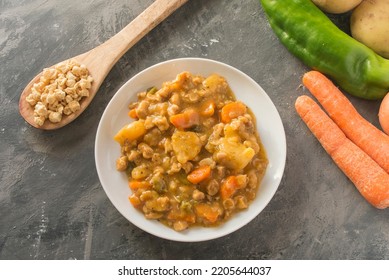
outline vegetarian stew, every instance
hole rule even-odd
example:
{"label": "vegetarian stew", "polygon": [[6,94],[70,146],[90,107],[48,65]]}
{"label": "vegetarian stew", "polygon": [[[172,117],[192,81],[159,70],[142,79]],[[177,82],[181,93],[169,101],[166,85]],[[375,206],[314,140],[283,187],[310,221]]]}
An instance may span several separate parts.
{"label": "vegetarian stew", "polygon": [[130,204],[144,213],[146,218],[158,220],[177,231],[182,231],[193,225],[208,226],[215,226],[225,221],[236,212],[248,208],[250,203],[254,199],[269,162],[257,131],[255,117],[247,106],[236,99],[226,80],[217,74],[204,77],[186,72],[182,72],[172,81],[165,82],[160,89],[153,87],[138,93],[138,100],[129,105],[129,116],[135,120],[123,128],[113,137],[121,145],[121,154],[116,163],[117,170],[127,173],[132,193],[129,197]]}

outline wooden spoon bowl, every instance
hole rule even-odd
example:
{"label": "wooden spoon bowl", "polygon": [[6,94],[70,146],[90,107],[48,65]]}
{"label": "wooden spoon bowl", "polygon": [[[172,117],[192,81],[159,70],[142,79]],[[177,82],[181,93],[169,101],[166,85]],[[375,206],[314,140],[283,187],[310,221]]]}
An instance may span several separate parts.
{"label": "wooden spoon bowl", "polygon": [[31,93],[31,88],[33,84],[38,82],[42,73],[33,78],[23,91],[19,101],[19,111],[23,118],[31,125],[37,128],[45,130],[53,130],[62,127],[76,119],[88,106],[94,98],[102,83],[116,62],[134,45],[150,31],[178,8],[189,0],[157,0],[145,10],[117,34],[104,43],[89,51],[69,59],[85,65],[94,81],[89,91],[89,96],[82,99],[80,103],[80,110],[68,115],[63,115],[62,120],[57,123],[52,123],[47,119],[41,127],[34,122],[34,108],[26,101],[26,97]]}

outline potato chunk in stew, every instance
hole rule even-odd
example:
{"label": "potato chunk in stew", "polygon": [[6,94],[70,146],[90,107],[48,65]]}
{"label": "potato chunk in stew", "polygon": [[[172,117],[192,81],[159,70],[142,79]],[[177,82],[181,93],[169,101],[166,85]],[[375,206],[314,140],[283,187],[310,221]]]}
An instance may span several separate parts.
{"label": "potato chunk in stew", "polygon": [[175,131],[172,136],[172,147],[175,154],[179,163],[183,164],[195,158],[199,153],[201,149],[201,142],[199,138],[196,133],[189,131]]}
{"label": "potato chunk in stew", "polygon": [[251,148],[244,145],[238,141],[234,138],[222,137],[218,146],[218,151],[216,154],[216,161],[234,170],[243,170],[253,158],[256,152]]}
{"label": "potato chunk in stew", "polygon": [[125,126],[115,135],[114,139],[122,145],[123,145],[125,141],[132,141],[144,135],[146,132],[145,126],[143,121],[135,121]]}
{"label": "potato chunk in stew", "polygon": [[182,71],[174,80],[163,83],[160,89],[153,86],[138,94],[138,101],[129,104],[129,117],[134,119],[113,137],[120,144],[121,152],[116,163],[117,170],[127,174],[131,193],[129,197],[129,203],[144,214],[145,218],[159,221],[177,231],[187,230],[193,226],[216,226],[228,220],[236,211],[249,211],[250,202],[256,197],[256,193],[267,167],[268,160],[256,128],[255,119],[249,107],[236,99],[226,80],[218,74],[212,74],[207,78]]}

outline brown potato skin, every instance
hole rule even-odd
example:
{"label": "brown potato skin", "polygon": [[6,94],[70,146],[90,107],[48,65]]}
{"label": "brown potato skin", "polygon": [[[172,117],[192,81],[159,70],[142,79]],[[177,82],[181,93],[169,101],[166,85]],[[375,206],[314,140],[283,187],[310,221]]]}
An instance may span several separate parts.
{"label": "brown potato skin", "polygon": [[389,0],[365,0],[352,12],[350,24],[351,33],[354,38],[367,46],[383,57],[389,58]]}

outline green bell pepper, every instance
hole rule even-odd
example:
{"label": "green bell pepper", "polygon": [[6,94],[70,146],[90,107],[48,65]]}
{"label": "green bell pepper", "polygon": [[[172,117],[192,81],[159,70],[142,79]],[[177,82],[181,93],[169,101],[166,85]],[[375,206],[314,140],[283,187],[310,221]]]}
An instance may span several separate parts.
{"label": "green bell pepper", "polygon": [[371,100],[383,98],[389,92],[389,60],[385,59],[341,30],[310,0],[260,0],[261,3],[273,30],[280,40],[291,53],[303,61],[306,65],[327,75],[345,91],[355,96]]}

